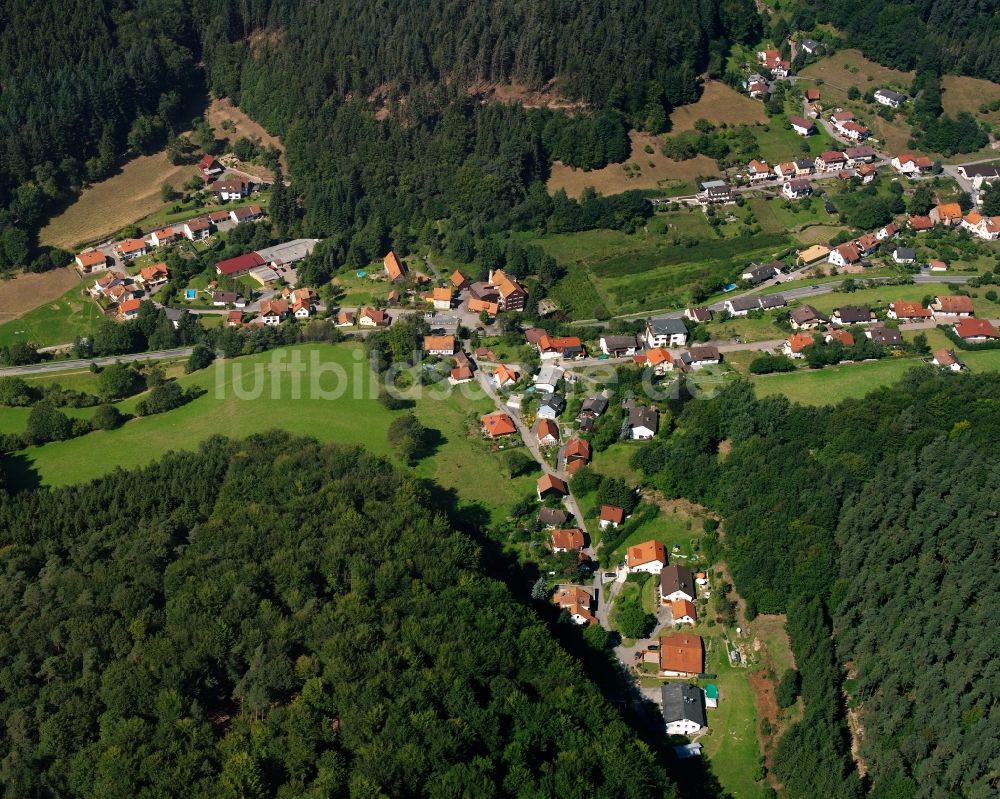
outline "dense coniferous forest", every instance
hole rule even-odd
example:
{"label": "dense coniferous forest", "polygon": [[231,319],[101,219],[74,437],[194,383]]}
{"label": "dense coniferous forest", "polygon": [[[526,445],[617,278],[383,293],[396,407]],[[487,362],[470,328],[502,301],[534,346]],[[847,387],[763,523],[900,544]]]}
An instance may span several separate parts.
{"label": "dense coniferous forest", "polygon": [[21,493],[0,506],[4,566],[0,582],[1,781],[8,796],[136,797],[523,796],[670,797],[676,793],[661,769],[541,623],[501,584],[485,576],[476,543],[450,526],[443,506],[425,487],[360,449],[338,448],[272,434],[236,443],[212,439],[197,453],[174,454],[145,469],[117,473],[83,486]]}
{"label": "dense coniferous forest", "polygon": [[[996,669],[990,621],[1000,590],[994,567],[1000,540],[996,522],[997,468],[991,454],[1000,431],[1000,375],[945,375],[929,367],[911,371],[900,384],[830,408],[801,407],[779,396],[756,400],[748,382],[735,383],[714,400],[686,404],[672,436],[639,453],[634,462],[667,494],[691,497],[717,508],[725,518],[724,534],[711,547],[728,561],[749,613],[787,613],[789,633],[801,673],[806,716],[780,741],[773,766],[790,799],[824,796],[853,797],[865,791],[851,763],[843,691],[860,706],[860,726],[866,731],[858,750],[867,765],[872,797],[988,796],[995,793],[995,762],[1000,753],[1000,720],[995,713]],[[719,445],[727,440],[733,447],[720,461]]]}

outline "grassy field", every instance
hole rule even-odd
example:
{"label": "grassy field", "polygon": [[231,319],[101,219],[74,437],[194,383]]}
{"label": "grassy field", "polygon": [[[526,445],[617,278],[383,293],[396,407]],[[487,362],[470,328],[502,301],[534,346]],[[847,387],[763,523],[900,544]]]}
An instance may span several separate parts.
{"label": "grassy field", "polygon": [[[562,188],[570,197],[578,197],[586,187],[591,187],[603,195],[610,195],[634,189],[660,189],[671,190],[682,189],[681,193],[696,191],[693,179],[700,175],[713,175],[719,172],[715,160],[702,156],[683,161],[673,161],[662,154],[660,138],[631,130],[630,135],[632,147],[629,159],[623,164],[610,164],[604,168],[590,171],[568,166],[558,160],[553,164],[547,186],[549,192],[554,193]],[[653,152],[647,152],[645,147],[650,147]]]}
{"label": "grassy field", "polygon": [[775,326],[774,321],[778,312],[765,312],[761,318],[735,317],[725,321],[714,320],[706,325],[713,340],[732,339],[738,336],[746,343],[786,337],[786,333]]}
{"label": "grassy field", "polygon": [[[817,124],[815,134],[805,138],[796,133],[791,127],[786,116],[778,116],[769,120],[766,127],[754,129],[763,160],[773,166],[781,162],[804,158],[813,159],[822,152],[832,148],[833,141],[822,126]],[[802,143],[808,145],[808,153],[803,152]],[[801,110],[797,107],[793,113],[801,116]]]}
{"label": "grassy field", "polygon": [[55,300],[80,283],[80,276],[71,266],[38,274],[24,273],[0,282],[0,324],[20,317],[43,304]]}
{"label": "grassy field", "polygon": [[[667,235],[641,231],[631,235],[616,231],[602,230],[546,236],[533,240],[568,270],[568,274],[553,293],[558,302],[576,319],[592,318],[597,301],[612,315],[683,306],[688,301],[691,287],[699,283],[709,286],[728,280],[749,261],[771,259],[791,245],[788,235],[776,233],[720,240],[712,233],[701,212],[678,212],[662,215],[670,227]],[[688,246],[673,244],[673,235],[681,236]]]}
{"label": "grassy field", "polygon": [[923,362],[918,358],[888,358],[879,361],[840,365],[816,370],[801,369],[795,372],[751,377],[758,397],[780,394],[787,396],[789,400],[806,405],[818,405],[835,404],[843,399],[863,397],[876,388],[894,383],[909,369]]}
{"label": "grassy field", "polygon": [[753,211],[765,233],[773,233],[786,232],[794,234],[801,228],[819,224],[828,225],[837,220],[825,211],[822,200],[816,196],[809,198],[808,208],[801,209],[797,200],[786,209],[782,200],[759,197],[750,199],[747,204]]}
{"label": "grassy field", "polygon": [[1000,85],[991,81],[965,76],[947,75],[942,77],[942,105],[946,113],[953,115],[965,110],[981,120],[1000,125],[1000,111],[983,114],[978,111],[980,105],[1000,100]]}
{"label": "grassy field", "polygon": [[888,88],[892,87],[907,93],[914,76],[913,72],[904,72],[885,67],[864,57],[860,51],[846,48],[805,67],[799,73],[801,77],[822,80],[821,91],[824,108],[828,108],[835,104],[842,105],[848,103],[847,92],[850,87],[856,86],[863,95],[869,89]]}
{"label": "grassy field", "polygon": [[81,296],[82,284],[78,284],[54,300],[35,308],[16,319],[0,324],[0,345],[23,341],[34,343],[41,347],[73,342],[77,336],[92,333],[102,318],[102,314],[96,303],[88,296]]}
{"label": "grassy field", "polygon": [[[241,437],[275,427],[327,441],[363,444],[376,453],[387,454],[386,428],[400,412],[390,412],[372,398],[377,387],[364,361],[355,357],[361,349],[352,345],[302,345],[230,361],[220,373],[214,367],[178,380],[184,386],[199,385],[209,392],[172,412],[132,420],[116,431],[97,431],[79,438],[23,451],[24,466],[36,470],[44,484],[60,485],[92,479],[115,468],[145,464],[172,449],[192,449],[211,435]],[[490,407],[490,401],[477,394],[467,398],[456,393],[439,400],[428,397],[418,400],[414,411],[427,427],[438,430],[434,453],[414,467],[417,475],[435,479],[444,489],[456,491],[462,501],[480,503],[497,518],[516,500],[533,491],[535,477],[497,480],[499,463],[477,436],[467,435],[468,423]],[[276,380],[268,367],[273,355],[308,367],[315,356],[328,372],[301,372],[301,399],[295,399],[292,373],[284,370]],[[320,389],[331,392],[336,388],[331,369],[342,368],[350,380],[342,397],[326,399],[310,389],[315,375]],[[23,431],[28,412],[21,409],[4,409],[0,416],[0,430]],[[260,369],[260,395],[246,400],[235,394],[240,385],[246,396],[257,380],[254,369]],[[123,411],[133,411],[139,396],[118,404]],[[80,414],[88,417],[94,409],[81,409]],[[233,370],[240,367],[242,380]]]}
{"label": "grassy field", "polygon": [[154,155],[139,156],[126,163],[117,174],[85,189],[76,201],[47,224],[40,232],[40,242],[44,245],[53,245],[75,250],[86,244],[107,238],[122,228],[161,208],[164,204],[160,197],[160,185],[166,181],[177,187],[199,172],[194,164],[177,166],[170,163],[164,151]]}
{"label": "grassy field", "polygon": [[[674,508],[668,512],[661,512],[654,518],[644,523],[632,533],[614,550],[609,559],[608,563],[619,563],[624,561],[628,547],[650,540],[657,540],[665,545],[672,562],[677,558],[677,554],[671,551],[673,546],[677,545],[679,554],[686,556],[691,555],[693,551],[692,541],[700,537],[702,533],[700,522],[696,520],[679,508]],[[688,557],[677,559],[682,564]]]}
{"label": "grassy field", "polygon": [[618,442],[602,451],[594,453],[592,464],[593,470],[604,476],[615,477],[622,479],[633,485],[637,485],[641,478],[640,473],[629,466],[629,460],[636,450],[641,445],[637,442]]}
{"label": "grassy field", "polygon": [[696,103],[679,107],[673,110],[670,116],[669,133],[674,134],[693,129],[696,120],[704,118],[716,125],[725,123],[731,126],[742,124],[765,124],[768,120],[762,103],[737,92],[723,82],[710,80],[705,83],[702,95]]}

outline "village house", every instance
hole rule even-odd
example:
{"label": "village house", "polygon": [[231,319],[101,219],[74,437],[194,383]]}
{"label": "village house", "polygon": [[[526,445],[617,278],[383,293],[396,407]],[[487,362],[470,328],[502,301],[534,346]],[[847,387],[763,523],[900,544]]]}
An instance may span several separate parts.
{"label": "village house", "polygon": [[960,371],[964,368],[964,364],[955,354],[953,350],[945,348],[938,350],[933,353],[932,364],[948,370],[956,372]]}
{"label": "village house", "polygon": [[512,418],[507,413],[497,412],[485,415],[481,418],[481,422],[484,433],[491,438],[494,439],[510,435],[516,434],[517,430],[516,426]]}
{"label": "village house", "polygon": [[352,310],[342,309],[338,311],[336,319],[336,327],[350,327],[355,325],[355,314]]}
{"label": "village house", "polygon": [[135,239],[129,238],[115,244],[113,249],[123,261],[130,261],[145,255],[149,251],[145,241],[141,239]]}
{"label": "village house", "polygon": [[538,410],[536,414],[538,418],[556,419],[565,411],[566,405],[566,399],[557,393],[547,393],[540,398]]}
{"label": "village house", "polygon": [[829,252],[828,258],[828,262],[836,266],[841,267],[856,264],[861,261],[861,253],[855,242],[848,242],[838,246]]}
{"label": "village house", "polygon": [[876,102],[884,106],[897,109],[907,100],[907,96],[888,89],[879,89],[874,92],[874,98]]}
{"label": "village house", "polygon": [[566,371],[557,365],[546,364],[541,367],[538,374],[534,377],[533,382],[536,391],[547,393],[555,392],[558,389]]}
{"label": "village house", "polygon": [[847,166],[852,167],[867,163],[873,160],[877,157],[876,151],[870,145],[859,145],[850,147],[845,150],[845,155],[847,159]]}
{"label": "village house", "polygon": [[358,322],[359,326],[372,328],[383,327],[388,327],[391,321],[388,315],[385,311],[369,307],[365,307],[360,310],[358,317]]}
{"label": "village house", "polygon": [[864,331],[866,336],[874,343],[884,347],[895,349],[901,348],[903,343],[901,332],[896,328],[890,328],[881,323],[876,323]]}
{"label": "village house", "polygon": [[985,319],[969,318],[962,318],[954,323],[954,330],[957,336],[968,342],[979,343],[1000,338],[1000,334],[991,322]]}
{"label": "village house", "polygon": [[931,159],[925,156],[916,156],[909,153],[902,153],[892,159],[890,163],[892,167],[902,174],[909,176],[918,176],[931,170],[933,166]]}
{"label": "village house", "polygon": [[387,278],[391,283],[399,282],[405,278],[408,270],[404,263],[400,260],[391,249],[384,257],[383,262]]}
{"label": "village house", "polygon": [[516,384],[519,379],[519,375],[514,369],[502,364],[493,372],[491,379],[495,386],[499,388],[508,388]]}
{"label": "village house", "polygon": [[224,170],[221,164],[217,161],[215,157],[209,154],[205,154],[199,161],[198,167],[201,172],[203,177],[206,182],[212,179],[214,176],[222,174]]}
{"label": "village house", "polygon": [[697,611],[693,602],[685,599],[678,599],[670,603],[672,615],[672,623],[677,624],[685,624],[694,625],[697,621]]}
{"label": "village house", "polygon": [[809,103],[815,103],[821,101],[821,93],[820,89],[814,87],[806,89],[804,95],[804,99]]}
{"label": "village house", "polygon": [[707,323],[712,321],[714,313],[708,308],[703,307],[697,308],[692,308],[690,307],[685,310],[684,315],[685,318],[697,324]]}
{"label": "village house", "polygon": [[916,233],[926,232],[934,227],[934,222],[928,216],[918,215],[911,215],[908,220],[909,227]]}
{"label": "village house", "polygon": [[676,347],[683,346],[687,340],[687,329],[682,320],[668,317],[654,317],[647,321],[645,333],[645,344],[647,348],[664,347]]}
{"label": "village house", "polygon": [[554,359],[558,358],[569,359],[581,358],[585,356],[585,351],[579,337],[551,337],[545,335],[539,340],[538,348],[541,359]]}
{"label": "village house", "polygon": [[803,358],[804,354],[803,350],[807,347],[815,343],[812,335],[804,332],[795,332],[783,343],[782,350],[785,355],[792,358]]}
{"label": "village house", "polygon": [[249,205],[233,209],[229,212],[230,220],[237,224],[251,221],[255,221],[263,218],[263,211],[259,205]]}
{"label": "village house", "polygon": [[732,188],[722,180],[706,181],[701,184],[702,190],[697,197],[703,205],[716,204],[727,204],[736,201]]}
{"label": "village house", "polygon": [[637,344],[636,336],[632,335],[609,335],[600,337],[600,347],[602,352],[613,357],[629,357],[634,356],[641,345]]}
{"label": "village house", "polygon": [[208,218],[204,217],[200,217],[185,221],[180,229],[183,236],[193,241],[207,239],[211,232],[211,227]]}
{"label": "village house", "polygon": [[564,481],[547,472],[537,479],[536,490],[539,502],[550,496],[561,497],[569,494],[568,486]]}
{"label": "village house", "polygon": [[773,262],[768,264],[755,264],[749,269],[741,274],[740,279],[755,285],[759,284],[776,277],[780,274],[780,270],[784,268],[783,262]]}
{"label": "village house", "polygon": [[107,272],[96,280],[94,284],[90,286],[89,293],[96,298],[102,296],[113,287],[120,285],[122,281],[119,275],[113,272]]}
{"label": "village house", "polygon": [[464,275],[460,271],[455,270],[450,277],[450,281],[454,290],[459,292],[468,286],[468,282]]}
{"label": "village house", "polygon": [[551,528],[564,527],[571,518],[570,514],[561,509],[542,507],[539,511],[537,515],[538,522],[547,528]]}
{"label": "village house", "polygon": [[654,348],[646,352],[646,364],[652,368],[655,374],[662,375],[674,369],[674,359],[668,350],[661,348]]}
{"label": "village house", "polygon": [[997,240],[1000,236],[1000,215],[991,217],[985,217],[976,211],[972,211],[962,219],[961,226],[972,234],[984,240]]}
{"label": "village house", "polygon": [[943,318],[948,319],[974,316],[974,306],[971,298],[964,295],[942,295],[935,297],[930,306],[932,312],[935,319]]}
{"label": "village house", "polygon": [[151,232],[149,239],[151,244],[155,247],[165,246],[174,243],[182,238],[183,234],[181,230],[176,229],[172,227],[167,227]]}
{"label": "village house", "polygon": [[782,186],[782,193],[789,199],[798,199],[809,196],[812,191],[811,182],[807,179],[803,178],[791,179]]}
{"label": "village house", "polygon": [[661,685],[661,705],[666,735],[674,735],[689,736],[699,732],[708,726],[704,697],[702,689],[688,683],[677,682]]}
{"label": "village house", "polygon": [[468,311],[475,313],[480,313],[485,311],[490,318],[495,318],[499,311],[499,305],[495,302],[491,302],[474,298],[470,298],[468,302]]}
{"label": "village house", "polygon": [[815,165],[813,160],[805,159],[798,159],[794,162],[796,169],[795,176],[800,177],[809,176],[813,174],[815,170]]}
{"label": "village house", "polygon": [[535,428],[535,435],[540,446],[552,446],[559,443],[559,428],[555,421],[549,418],[538,418]]}
{"label": "village house", "polygon": [[927,261],[926,267],[932,272],[945,272],[948,270],[948,266],[946,262],[938,259],[932,259]]}
{"label": "village house", "polygon": [[287,316],[289,312],[289,303],[285,300],[277,299],[261,300],[260,307],[259,318],[264,325],[275,326],[281,323]]}
{"label": "village house", "polygon": [[457,385],[470,382],[474,380],[474,373],[471,367],[467,365],[458,365],[451,369],[449,374],[448,381],[450,385]]}
{"label": "village house", "polygon": [[870,324],[876,321],[876,315],[866,306],[846,306],[839,308],[835,308],[831,316],[831,320],[832,324],[839,327],[851,325],[863,325]]}
{"label": "village house", "polygon": [[165,263],[161,262],[141,269],[138,275],[139,282],[148,290],[165,284],[169,278],[169,270]]}
{"label": "village house", "polygon": [[227,313],[225,323],[227,327],[240,327],[243,322],[243,312],[239,310],[233,310]]}
{"label": "village house", "polygon": [[567,471],[572,475],[576,470],[589,462],[591,458],[591,447],[590,442],[582,438],[574,437],[567,441],[563,452],[563,456],[566,466]]}
{"label": "village house", "polygon": [[586,432],[593,428],[594,421],[602,415],[606,410],[608,406],[608,399],[601,395],[589,396],[583,401],[580,411],[576,417],[576,421],[582,431]]}
{"label": "village house", "polygon": [[673,564],[663,568],[660,575],[659,593],[662,604],[668,604],[679,599],[686,599],[693,602],[696,598],[696,591],[694,578],[692,572],[685,567]]}
{"label": "village house", "polygon": [[216,181],[209,186],[220,202],[225,202],[242,199],[248,196],[250,192],[250,184],[245,180],[235,177],[231,177],[226,179]]}
{"label": "village house", "polygon": [[623,521],[625,517],[624,511],[621,507],[609,505],[602,505],[599,518],[599,525],[602,530],[613,528],[617,528]]}
{"label": "village house", "polygon": [[774,169],[775,175],[783,180],[787,180],[796,176],[797,170],[794,162],[784,162],[778,164]]}
{"label": "village house", "polygon": [[958,166],[957,170],[964,178],[972,183],[973,190],[979,192],[982,188],[984,183],[991,183],[1000,179],[1000,167],[995,164],[968,164],[970,165]]}
{"label": "village house", "polygon": [[767,163],[754,159],[749,162],[747,169],[747,176],[751,183],[767,179],[771,176],[771,168]]}
{"label": "village house", "polygon": [[794,131],[801,136],[808,136],[815,132],[815,125],[813,121],[799,116],[791,116],[789,119],[789,123]]}
{"label": "village house", "polygon": [[626,558],[626,565],[630,573],[642,572],[658,575],[667,564],[667,554],[663,543],[655,540],[650,540],[628,547]]}
{"label": "village house", "polygon": [[126,299],[118,305],[117,312],[117,316],[120,321],[128,321],[136,319],[138,317],[142,302],[140,299],[134,298]]}
{"label": "village house", "polygon": [[444,287],[438,287],[433,289],[432,296],[432,302],[435,310],[450,310],[452,303],[452,292],[450,288]]}
{"label": "village house", "polygon": [[898,320],[902,322],[912,322],[929,320],[933,314],[929,308],[925,308],[921,303],[901,300],[897,300],[888,304],[887,318]]}
{"label": "village house", "polygon": [[424,351],[427,355],[448,356],[454,355],[455,351],[455,337],[450,335],[428,335],[423,337],[423,347]]}
{"label": "village house", "polygon": [[963,219],[963,212],[959,203],[948,203],[938,204],[930,210],[928,216],[935,224],[939,224],[951,226],[956,225],[960,225]]}
{"label": "village house", "polygon": [[[702,640],[700,636],[681,633],[660,636],[659,661],[659,677],[680,677],[689,678],[694,677],[703,672],[704,650]],[[667,570],[661,571],[661,579]]]}
{"label": "village house", "polygon": [[586,590],[578,586],[569,585],[558,588],[552,598],[552,603],[568,613],[572,622],[578,625],[596,624],[598,619],[592,614],[593,596]]}
{"label": "village house", "polygon": [[827,344],[835,341],[846,347],[853,347],[855,343],[853,335],[847,331],[842,329],[835,329],[828,332],[824,335],[824,340]]}
{"label": "village house", "polygon": [[550,538],[552,552],[557,553],[583,550],[585,543],[583,532],[578,528],[570,528],[568,529],[555,529],[551,531]]}
{"label": "village house", "polygon": [[688,368],[693,369],[699,369],[704,367],[721,363],[722,357],[720,352],[716,346],[712,345],[696,345],[682,352],[679,357],[680,361]]}
{"label": "village house", "polygon": [[658,424],[658,412],[655,408],[651,408],[636,406],[629,411],[628,424],[630,431],[630,438],[633,440],[645,440],[653,438],[657,432]]}
{"label": "village house", "polygon": [[864,141],[870,134],[869,129],[865,126],[853,121],[847,121],[838,126],[839,132],[846,138],[856,141]]}
{"label": "village house", "polygon": [[806,330],[813,329],[821,325],[829,323],[829,318],[808,304],[804,304],[792,310],[789,314],[789,321],[793,330]]}
{"label": "village house", "polygon": [[84,273],[90,273],[107,268],[107,257],[105,253],[99,250],[90,250],[79,253],[75,257],[75,261],[79,269]]}
{"label": "village house", "polygon": [[843,168],[846,164],[847,159],[843,152],[836,151],[825,151],[816,157],[814,164],[816,172],[828,172],[837,171]]}
{"label": "village house", "polygon": [[752,311],[760,310],[760,301],[758,297],[738,297],[724,302],[724,308],[731,316],[738,317],[746,316]]}
{"label": "village house", "polygon": [[500,310],[513,311],[522,311],[527,300],[528,291],[519,281],[505,274],[502,270],[497,269],[491,271],[489,279],[497,288],[499,295],[498,305]]}
{"label": "village house", "polygon": [[916,258],[916,251],[914,248],[906,247],[898,247],[893,250],[892,259],[896,264],[911,264],[915,262]]}
{"label": "village house", "polygon": [[746,84],[747,93],[750,98],[757,99],[762,99],[770,93],[770,87],[767,81],[762,77],[758,76],[757,80],[748,80]]}
{"label": "village house", "polygon": [[856,168],[856,174],[861,180],[863,185],[867,185],[873,182],[878,173],[878,167],[872,164],[862,164]]}

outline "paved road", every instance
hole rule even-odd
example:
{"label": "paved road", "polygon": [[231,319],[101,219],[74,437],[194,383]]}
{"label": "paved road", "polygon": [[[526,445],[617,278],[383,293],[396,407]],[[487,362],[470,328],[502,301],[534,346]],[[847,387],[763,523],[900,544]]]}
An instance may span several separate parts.
{"label": "paved road", "polygon": [[192,351],[191,346],[173,349],[100,358],[71,360],[62,360],[23,366],[0,368],[0,376],[39,374],[71,370],[87,369],[93,363],[103,367],[119,361],[128,362],[181,358],[189,356]]}

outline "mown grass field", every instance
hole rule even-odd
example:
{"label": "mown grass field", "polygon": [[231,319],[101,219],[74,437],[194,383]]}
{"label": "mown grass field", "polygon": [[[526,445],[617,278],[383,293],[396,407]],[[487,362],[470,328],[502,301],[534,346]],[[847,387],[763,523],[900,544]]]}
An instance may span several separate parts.
{"label": "mown grass field", "polygon": [[725,123],[731,126],[742,124],[765,124],[768,120],[762,103],[736,91],[723,82],[708,80],[704,85],[702,95],[696,103],[679,107],[673,110],[669,118],[670,124],[669,133],[674,134],[693,129],[696,121],[703,118],[717,125]]}
{"label": "mown grass field", "polygon": [[985,103],[990,103],[1000,99],[1000,85],[991,81],[966,76],[948,75],[942,77],[942,105],[946,113],[953,115],[965,110],[981,120],[1000,125],[1000,110],[984,114],[980,113],[979,106]]}
{"label": "mown grass field", "polygon": [[[170,450],[192,449],[212,434],[239,438],[275,427],[326,441],[364,445],[377,454],[391,454],[386,439],[387,426],[402,411],[390,412],[374,399],[378,386],[355,344],[335,345],[300,345],[231,361],[219,372],[215,367],[178,379],[183,386],[198,385],[209,392],[172,412],[132,420],[116,431],[98,431],[79,438],[23,450],[17,470],[35,469],[44,485],[62,485],[92,479],[116,468],[145,464]],[[434,453],[415,466],[416,475],[435,479],[445,490],[454,490],[464,503],[478,502],[498,519],[514,501],[533,491],[535,477],[527,476],[515,480],[499,479],[499,460],[467,427],[492,406],[476,389],[469,398],[454,392],[440,400],[427,396],[416,401],[414,411],[426,426],[438,431]],[[0,408],[0,431],[23,432],[27,410]],[[330,368],[340,368],[348,378],[343,396],[326,398],[310,389],[315,375],[318,389],[331,393],[337,386]],[[268,366],[274,357],[306,367],[297,379],[288,371],[273,373]],[[133,411],[139,396],[118,404],[123,411]],[[319,371],[311,367],[313,357],[326,366]],[[94,409],[80,409],[80,415],[89,416]],[[300,392],[296,400],[294,385],[299,380]],[[250,396],[257,383],[260,396]]]}
{"label": "mown grass field", "polygon": [[820,198],[813,195],[809,200],[808,207],[804,209],[800,208],[799,201],[794,201],[789,208],[785,208],[782,200],[759,197],[750,199],[747,204],[752,210],[766,233],[784,232],[795,233],[799,228],[812,225],[836,223],[836,218],[827,213]]}
{"label": "mown grass field", "polygon": [[196,165],[172,165],[163,151],[153,155],[139,156],[126,163],[117,174],[85,189],[77,200],[42,228],[39,238],[42,245],[53,245],[74,250],[85,244],[106,239],[122,228],[150,214],[165,205],[160,196],[160,185],[166,182],[178,187],[199,172]]}
{"label": "mown grass field", "polygon": [[0,281],[0,324],[17,318],[45,303],[55,300],[80,283],[80,276],[71,266],[42,273],[22,273],[12,278]]}
{"label": "mown grass field", "polygon": [[816,370],[803,369],[788,373],[751,376],[758,398],[781,393],[792,401],[807,405],[831,405],[848,398],[860,398],[877,388],[896,382],[910,369],[924,362],[916,358],[887,358],[879,361],[839,365]]}
{"label": "mown grass field", "polygon": [[101,311],[91,297],[81,294],[84,284],[79,283],[54,300],[46,302],[16,319],[0,324],[0,345],[7,345],[17,342],[28,342],[43,347],[72,342],[79,336],[93,333],[102,318]]}
{"label": "mown grass field", "polygon": [[[822,152],[832,148],[833,141],[822,126],[817,124],[815,134],[803,138],[791,128],[786,114],[769,119],[765,127],[754,129],[763,160],[772,166],[782,162],[803,158],[813,159]],[[792,113],[801,117],[801,109],[797,107]],[[803,151],[803,144],[807,145],[808,151]]]}
{"label": "mown grass field", "polygon": [[749,261],[771,259],[794,243],[786,234],[776,233],[720,239],[713,235],[701,212],[681,212],[662,216],[686,238],[687,245],[672,243],[672,235],[640,232],[631,235],[616,231],[602,230],[544,236],[535,241],[569,271],[553,293],[558,302],[576,319],[592,318],[598,301],[611,316],[683,306],[688,301],[691,287],[699,283],[708,286],[731,280]]}

